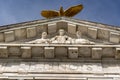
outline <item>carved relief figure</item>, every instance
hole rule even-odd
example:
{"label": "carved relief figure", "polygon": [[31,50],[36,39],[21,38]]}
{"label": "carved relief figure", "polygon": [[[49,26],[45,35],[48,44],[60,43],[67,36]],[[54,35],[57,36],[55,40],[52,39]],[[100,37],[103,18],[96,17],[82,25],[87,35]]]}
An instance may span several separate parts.
{"label": "carved relief figure", "polygon": [[82,38],[82,33],[78,31],[76,33],[77,39],[73,39],[70,37],[66,35],[65,34],[65,30],[64,29],[60,29],[59,31],[59,35],[56,36],[51,39],[47,39],[47,32],[43,32],[40,39],[36,39],[36,40],[28,42],[26,43],[37,43],[35,44],[42,43],[57,43],[55,44],[59,43],[64,44],[62,43],[67,43],[80,44],[94,44],[94,42],[90,42],[89,40],[85,39]]}
{"label": "carved relief figure", "polygon": [[27,42],[30,43],[50,43],[50,41],[51,40],[47,39],[47,32],[43,32],[41,36],[41,39],[37,39],[33,41]]}
{"label": "carved relief figure", "polygon": [[94,42],[90,42],[89,40],[85,39],[82,38],[82,33],[79,31],[76,32],[77,39],[75,39],[75,43],[82,44],[94,44]]}
{"label": "carved relief figure", "polygon": [[51,39],[51,42],[54,43],[71,43],[71,38],[66,35],[65,34],[65,30],[64,29],[60,29],[59,31],[59,35],[54,37],[54,38]]}

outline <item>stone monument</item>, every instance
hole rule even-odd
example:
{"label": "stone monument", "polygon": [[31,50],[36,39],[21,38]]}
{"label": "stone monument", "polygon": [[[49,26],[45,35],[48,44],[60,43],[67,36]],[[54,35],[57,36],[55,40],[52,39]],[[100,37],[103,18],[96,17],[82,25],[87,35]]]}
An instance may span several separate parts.
{"label": "stone monument", "polygon": [[[61,11],[62,9],[56,14],[60,13],[61,17],[59,15],[55,15],[58,17],[56,17],[52,15],[47,16],[48,14],[44,17],[51,19],[45,19],[27,22],[9,25],[1,26],[0,29],[0,80],[62,80],[96,80],[120,80],[120,28],[118,27],[114,27],[109,25],[98,23],[88,21],[80,20],[68,17],[67,18],[68,14],[64,17]],[[70,11],[74,8],[76,11],[77,7],[79,9],[77,12],[81,10],[81,5],[78,5],[67,10],[67,12],[64,12],[64,15]],[[70,15],[72,16],[71,12]]]}

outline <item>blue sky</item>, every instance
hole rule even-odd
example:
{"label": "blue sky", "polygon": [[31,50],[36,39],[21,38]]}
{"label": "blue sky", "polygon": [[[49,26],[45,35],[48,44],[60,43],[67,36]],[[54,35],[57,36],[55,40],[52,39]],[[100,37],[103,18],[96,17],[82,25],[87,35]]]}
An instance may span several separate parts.
{"label": "blue sky", "polygon": [[18,23],[22,22],[35,20],[39,19],[43,19],[43,18],[40,14],[40,13],[43,9],[59,10],[59,7],[62,6],[66,9],[71,6],[79,4],[83,4],[84,6],[84,8],[81,13],[80,13],[73,18],[75,18],[83,20],[93,21],[94,22],[98,22],[111,25],[120,26],[120,0],[0,0],[0,26],[10,24]]}

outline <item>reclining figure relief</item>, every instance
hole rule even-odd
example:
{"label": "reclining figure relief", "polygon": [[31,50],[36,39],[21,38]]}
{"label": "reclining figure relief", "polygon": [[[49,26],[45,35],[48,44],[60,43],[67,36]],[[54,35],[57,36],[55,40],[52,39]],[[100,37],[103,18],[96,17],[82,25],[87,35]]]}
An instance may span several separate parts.
{"label": "reclining figure relief", "polygon": [[38,39],[28,42],[29,43],[37,44],[38,43],[50,43],[50,41],[47,37],[47,32],[43,32],[40,39]]}
{"label": "reclining figure relief", "polygon": [[90,41],[86,39],[83,39],[82,37],[82,33],[79,31],[76,32],[77,39],[74,40],[74,43],[79,44],[95,44],[95,43]]}

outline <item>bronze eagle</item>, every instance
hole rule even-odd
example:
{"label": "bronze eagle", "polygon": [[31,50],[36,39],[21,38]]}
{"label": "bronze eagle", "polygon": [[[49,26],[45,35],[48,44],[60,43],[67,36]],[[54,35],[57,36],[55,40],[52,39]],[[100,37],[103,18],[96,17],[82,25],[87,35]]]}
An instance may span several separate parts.
{"label": "bronze eagle", "polygon": [[41,15],[44,17],[49,19],[50,18],[61,17],[65,16],[66,17],[72,17],[79,13],[83,8],[83,5],[81,4],[79,5],[73,6],[69,8],[66,10],[62,9],[64,8],[62,7],[61,6],[59,11],[51,10],[45,10],[41,11]]}

